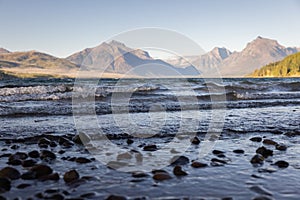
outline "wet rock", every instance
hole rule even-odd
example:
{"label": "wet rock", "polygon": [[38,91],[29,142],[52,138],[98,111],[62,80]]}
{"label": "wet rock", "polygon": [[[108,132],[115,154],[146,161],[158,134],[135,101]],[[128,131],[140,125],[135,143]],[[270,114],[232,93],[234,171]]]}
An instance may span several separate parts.
{"label": "wet rock", "polygon": [[212,153],[216,155],[222,154],[226,153],[225,152],[218,150],[213,150]]}
{"label": "wet rock", "polygon": [[216,163],[227,164],[227,161],[215,158],[212,158],[211,161],[212,162]]}
{"label": "wet rock", "polygon": [[288,137],[292,137],[299,136],[300,134],[300,132],[296,131],[294,132],[288,132],[284,134],[284,135]]}
{"label": "wet rock", "polygon": [[28,158],[28,155],[26,153],[22,152],[18,152],[16,153],[11,155],[8,160],[10,161],[8,162],[15,160],[24,160]]}
{"label": "wet rock", "polygon": [[289,163],[285,161],[281,160],[278,161],[273,164],[277,166],[280,168],[287,168],[289,165]]}
{"label": "wet rock", "polygon": [[239,154],[244,154],[244,150],[240,149],[235,149],[237,150],[233,150],[234,153]]}
{"label": "wet rock", "polygon": [[129,138],[130,139],[127,139],[126,143],[129,145],[134,143],[134,141],[133,140]]}
{"label": "wet rock", "polygon": [[44,198],[44,199],[59,200],[64,200],[65,199],[63,195],[61,194],[52,194],[54,195],[49,195],[45,197]]}
{"label": "wet rock", "polygon": [[22,162],[22,166],[25,167],[31,167],[35,165],[36,163],[36,161],[32,159],[27,159],[29,160],[25,160]]}
{"label": "wet rock", "polygon": [[20,149],[20,146],[15,144],[16,145],[12,145],[10,148],[14,150],[18,149],[19,147]]}
{"label": "wet rock", "polygon": [[111,161],[107,163],[107,166],[110,168],[114,169],[118,169],[128,165],[128,163],[119,161]]}
{"label": "wet rock", "polygon": [[139,171],[135,171],[137,172],[132,172],[132,177],[137,178],[143,178],[149,176],[147,173]]}
{"label": "wet rock", "polygon": [[123,196],[113,195],[111,195],[107,197],[106,200],[126,200],[127,198]]}
{"label": "wet rock", "polygon": [[158,181],[162,181],[167,180],[173,178],[167,173],[159,172],[157,173],[156,173],[153,175],[153,179]]}
{"label": "wet rock", "polygon": [[19,185],[16,187],[19,189],[24,189],[31,186],[30,184],[24,183]]}
{"label": "wet rock", "polygon": [[190,161],[188,160],[190,159],[185,156],[174,156],[170,161],[171,165],[185,165],[189,163]]}
{"label": "wet rock", "polygon": [[154,151],[158,150],[156,145],[155,144],[153,145],[148,145],[143,147],[143,150],[146,151]]}
{"label": "wet rock", "polygon": [[271,192],[270,192],[266,189],[261,186],[253,186],[249,188],[251,189],[249,190],[251,190],[259,194],[265,195],[272,196]]}
{"label": "wet rock", "polygon": [[50,180],[54,181],[58,181],[59,179],[60,178],[58,173],[54,173],[52,174],[43,176],[38,179],[41,181],[46,181]]}
{"label": "wet rock", "polygon": [[22,161],[18,159],[14,160],[12,160],[8,162],[7,163],[7,164],[15,166],[21,165],[22,163]]}
{"label": "wet rock", "polygon": [[33,166],[30,170],[30,172],[33,172],[34,173],[36,178],[40,178],[47,175],[50,175],[53,171],[49,166],[41,164]]}
{"label": "wet rock", "polygon": [[25,180],[32,180],[36,179],[36,174],[34,172],[30,171],[23,173],[21,176],[22,179]]}
{"label": "wet rock", "polygon": [[52,142],[48,145],[51,147],[57,147],[57,143],[53,141],[50,141]]}
{"label": "wet rock", "polygon": [[69,171],[65,173],[63,178],[66,183],[69,183],[79,179],[79,174],[76,170],[72,170],[70,171]]}
{"label": "wet rock", "polygon": [[117,156],[117,160],[122,160],[131,159],[132,157],[132,155],[128,152],[124,152],[126,153],[122,153]]}
{"label": "wet rock", "polygon": [[21,175],[19,171],[17,169],[10,167],[6,167],[0,170],[0,178],[8,178],[12,180],[14,180],[19,179]]}
{"label": "wet rock", "polygon": [[195,161],[190,165],[195,168],[201,168],[209,166],[205,163],[203,163]]}
{"label": "wet rock", "polygon": [[287,150],[287,146],[286,146],[283,144],[278,144],[275,146],[277,150],[282,151],[286,151]]}
{"label": "wet rock", "polygon": [[273,156],[273,151],[266,148],[267,147],[261,146],[263,147],[259,147],[256,151],[256,153],[260,154],[265,158],[270,157],[268,156]]}
{"label": "wet rock", "polygon": [[160,169],[156,169],[152,170],[153,175],[154,174],[159,173],[164,173],[168,174],[168,172],[164,170]]}
{"label": "wet rock", "polygon": [[254,137],[250,138],[251,141],[256,142],[261,142],[262,140],[262,138],[260,137]]}
{"label": "wet rock", "polygon": [[196,135],[195,137],[191,139],[191,143],[196,145],[200,144],[200,140]]}
{"label": "wet rock", "polygon": [[89,199],[90,198],[97,196],[96,195],[96,193],[92,192],[88,193],[87,193],[80,195],[80,197]]}
{"label": "wet rock", "polygon": [[47,150],[43,150],[42,152],[41,150],[40,157],[41,159],[47,161],[51,161],[56,159],[56,155],[52,152]]}
{"label": "wet rock", "polygon": [[90,137],[87,135],[83,133],[78,133],[80,134],[75,135],[72,139],[73,142],[80,145],[87,144],[89,141],[90,143]]}
{"label": "wet rock", "polygon": [[63,150],[58,151],[59,154],[63,154],[67,151]]}
{"label": "wet rock", "polygon": [[38,151],[34,150],[28,153],[28,155],[29,157],[34,158],[39,158],[40,155]]}
{"label": "wet rock", "polygon": [[263,196],[258,196],[252,199],[253,200],[273,200],[273,198],[269,196],[261,195]]}
{"label": "wet rock", "polygon": [[181,166],[175,166],[173,170],[174,175],[179,176],[184,176],[188,175],[187,172],[183,171]]}
{"label": "wet rock", "polygon": [[253,156],[250,161],[252,164],[263,164],[265,158],[261,155],[259,154],[257,154]]}
{"label": "wet rock", "polygon": [[231,197],[224,197],[220,200],[233,200],[233,198]]}
{"label": "wet rock", "polygon": [[0,193],[1,193],[5,192],[10,191],[11,187],[11,181],[7,178],[0,178]]}
{"label": "wet rock", "polygon": [[274,141],[270,139],[264,139],[263,142],[263,144],[270,145],[275,145],[273,146],[277,145],[277,142]]}
{"label": "wet rock", "polygon": [[83,164],[93,162],[91,160],[83,157],[78,157],[78,159],[77,157],[75,161],[78,163]]}
{"label": "wet rock", "polygon": [[40,140],[39,138],[38,145],[40,146],[45,145],[46,146],[50,145],[51,141],[46,138],[41,138]]}

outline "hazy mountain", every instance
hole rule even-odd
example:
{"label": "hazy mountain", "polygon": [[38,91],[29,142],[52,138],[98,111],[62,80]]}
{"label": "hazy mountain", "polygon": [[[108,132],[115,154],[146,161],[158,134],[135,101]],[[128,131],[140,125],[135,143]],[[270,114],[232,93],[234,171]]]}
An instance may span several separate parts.
{"label": "hazy mountain", "polygon": [[8,49],[0,48],[0,54],[5,53],[10,53],[10,51],[6,50]]}
{"label": "hazy mountain", "polygon": [[69,62],[68,60],[55,57],[47,54],[34,51],[30,51],[26,52],[16,52],[5,54],[0,54],[0,67],[2,68],[21,67],[25,68],[27,67],[31,67],[45,69],[57,69],[55,68],[63,69],[61,68],[67,69],[78,68],[78,66],[73,63]]}
{"label": "hazy mountain", "polygon": [[297,48],[287,48],[281,45],[275,40],[268,39],[260,37],[257,37],[255,40],[247,44],[247,46],[240,52],[236,52],[232,54],[226,59],[225,59],[220,68],[222,75],[227,76],[242,76],[250,73],[264,65],[280,60],[289,55],[297,52]]}
{"label": "hazy mountain", "polygon": [[[270,63],[278,61],[291,54],[295,53],[299,51],[299,49],[289,47],[287,48],[281,45],[275,40],[259,37],[247,44],[247,46],[240,52],[231,52],[225,48],[215,48],[211,51],[203,55],[190,57],[186,57],[185,56],[186,60],[180,59],[167,60],[176,66],[184,65],[186,66],[191,63],[199,69],[204,75],[209,76],[216,76],[216,68],[218,68],[220,72],[223,76],[243,76],[249,74],[260,67]],[[181,61],[184,60],[185,62]]]}
{"label": "hazy mountain", "polygon": [[283,60],[273,63],[267,65],[261,68],[254,71],[250,76],[259,77],[287,77],[300,76],[300,53],[296,53],[291,55],[290,55],[283,59]]}
{"label": "hazy mountain", "polygon": [[103,43],[93,48],[88,48],[84,50],[74,54],[66,58],[68,60],[79,65],[85,66],[89,70],[102,70],[106,72],[117,73],[124,73],[143,76],[176,76],[181,74],[186,75],[199,75],[198,71],[193,67],[191,66],[187,68],[180,68],[174,67],[170,64],[162,60],[156,59],[152,59],[147,52],[139,49],[132,49],[126,46],[122,43],[116,41],[112,41],[109,43]]}

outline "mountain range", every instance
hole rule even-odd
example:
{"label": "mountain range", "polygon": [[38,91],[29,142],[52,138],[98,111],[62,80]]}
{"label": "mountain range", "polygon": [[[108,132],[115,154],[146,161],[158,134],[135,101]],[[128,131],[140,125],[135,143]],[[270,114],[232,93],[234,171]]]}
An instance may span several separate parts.
{"label": "mountain range", "polygon": [[150,56],[149,53],[140,49],[133,49],[118,41],[105,42],[93,48],[88,48],[73,54],[65,58],[60,58],[36,51],[20,52],[11,52],[0,47],[0,73],[2,77],[6,74],[25,77],[36,76],[60,76],[75,77],[80,67],[85,73],[87,77],[93,77],[96,73],[103,72],[108,77],[121,77],[125,74],[129,76],[138,77],[170,77],[182,75],[185,76],[203,76],[212,77],[216,76],[218,72],[224,77],[242,77],[249,74],[267,64],[281,60],[287,56],[300,51],[300,48],[282,46],[275,40],[259,37],[248,43],[242,51],[238,52],[233,52],[223,47],[222,48],[216,47],[206,54],[200,55],[177,57],[167,60],[155,59]]}
{"label": "mountain range", "polygon": [[287,56],[295,53],[300,51],[300,48],[293,47],[285,47],[281,45],[275,40],[264,38],[259,36],[251,42],[249,42],[243,50],[239,52],[232,52],[224,47],[220,48],[216,47],[211,51],[203,55],[198,56],[186,57],[186,62],[182,62],[182,58],[172,59],[167,62],[171,63],[176,66],[186,66],[191,64],[198,67],[197,68],[204,74],[208,76],[215,76],[217,68],[223,77],[240,77],[249,74],[263,66],[267,64],[281,60]]}

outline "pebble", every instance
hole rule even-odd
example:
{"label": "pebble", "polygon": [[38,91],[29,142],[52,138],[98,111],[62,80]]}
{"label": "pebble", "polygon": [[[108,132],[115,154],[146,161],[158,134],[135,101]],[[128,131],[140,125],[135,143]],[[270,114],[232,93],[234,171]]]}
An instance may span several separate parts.
{"label": "pebble", "polygon": [[40,155],[38,151],[34,150],[28,153],[28,155],[29,157],[34,158],[39,158]]}
{"label": "pebble", "polygon": [[192,140],[191,138],[191,143],[196,145],[200,144],[200,140],[196,135]]}
{"label": "pebble", "polygon": [[11,187],[11,181],[7,178],[0,178],[0,193],[1,193],[5,192],[10,191]]}
{"label": "pebble", "polygon": [[130,139],[127,139],[126,143],[129,145],[134,143],[134,141],[133,140],[129,138]]}
{"label": "pebble", "polygon": [[216,155],[222,154],[226,153],[225,152],[218,150],[213,150],[212,153]]}
{"label": "pebble", "polygon": [[237,150],[233,150],[234,153],[239,154],[244,154],[244,150],[240,149],[235,149]]}
{"label": "pebble", "polygon": [[188,173],[184,171],[183,171],[181,166],[175,166],[173,170],[174,175],[179,176],[184,176],[188,175]]}
{"label": "pebble", "polygon": [[47,161],[51,161],[56,159],[56,155],[52,152],[47,150],[43,150],[42,152],[41,150],[40,157],[41,159]]}
{"label": "pebble", "polygon": [[274,141],[270,139],[264,139],[263,142],[264,144],[271,145],[277,145],[277,142]]}
{"label": "pebble", "polygon": [[281,151],[286,151],[287,150],[287,146],[286,146],[283,144],[278,144],[274,147],[278,150]]}
{"label": "pebble", "polygon": [[274,165],[278,166],[280,168],[287,168],[289,165],[289,163],[285,161],[281,160],[274,163]]}
{"label": "pebble", "polygon": [[115,195],[111,195],[107,197],[106,200],[126,200],[127,198],[123,196]]}
{"label": "pebble", "polygon": [[31,167],[35,165],[36,163],[36,161],[32,159],[29,159],[25,160],[22,162],[22,166],[25,167]]}
{"label": "pebble", "polygon": [[21,175],[19,171],[17,169],[10,167],[6,167],[0,170],[0,178],[8,178],[12,180],[14,180],[19,179]]}
{"label": "pebble", "polygon": [[157,173],[156,173],[153,175],[153,179],[158,181],[162,181],[167,180],[173,178],[167,173],[159,172]]}
{"label": "pebble", "polygon": [[263,147],[259,147],[256,151],[256,153],[260,154],[265,158],[270,157],[268,156],[273,156],[273,151],[266,148],[267,147],[261,146]]}
{"label": "pebble", "polygon": [[79,174],[76,170],[72,170],[70,171],[69,171],[65,173],[63,178],[66,183],[69,183],[79,179]]}
{"label": "pebble", "polygon": [[40,178],[40,177],[48,175],[52,173],[53,171],[49,166],[41,164],[37,165],[36,165],[31,168],[30,171],[34,173],[36,178]]}
{"label": "pebble", "polygon": [[190,159],[185,156],[174,156],[170,161],[171,165],[185,165],[189,163],[190,161],[188,160]]}
{"label": "pebble", "polygon": [[147,173],[140,171],[135,171],[137,172],[132,172],[132,177],[137,178],[141,178],[149,176]]}
{"label": "pebble", "polygon": [[147,145],[143,147],[143,150],[146,151],[156,151],[157,150],[157,146],[154,144],[152,145]]}
{"label": "pebble", "polygon": [[263,164],[265,158],[261,155],[259,154],[255,154],[257,155],[254,155],[250,161],[252,164]]}
{"label": "pebble", "polygon": [[256,142],[261,142],[262,140],[262,138],[260,137],[254,137],[250,138],[251,141]]}
{"label": "pebble", "polygon": [[195,168],[201,168],[209,166],[207,164],[195,161],[190,165]]}
{"label": "pebble", "polygon": [[78,163],[83,164],[93,162],[91,160],[83,157],[78,157],[78,159],[77,157],[75,161]]}

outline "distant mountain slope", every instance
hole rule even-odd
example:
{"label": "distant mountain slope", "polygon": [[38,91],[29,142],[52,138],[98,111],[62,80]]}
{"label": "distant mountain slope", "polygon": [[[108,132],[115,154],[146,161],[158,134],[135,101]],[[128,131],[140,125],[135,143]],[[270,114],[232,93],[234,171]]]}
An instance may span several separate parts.
{"label": "distant mountain slope", "polygon": [[122,43],[116,41],[112,41],[109,43],[103,43],[93,48],[89,48],[74,54],[66,58],[68,60],[79,65],[85,66],[90,70],[102,70],[106,72],[114,73],[129,74],[133,74],[143,76],[153,75],[162,76],[174,76],[182,74],[183,75],[199,75],[199,73],[194,67],[182,68],[177,68],[166,62],[158,59],[154,59],[149,56],[148,52],[138,49],[132,49],[126,46]]}
{"label": "distant mountain slope", "polygon": [[269,64],[261,68],[254,71],[250,76],[259,77],[287,77],[300,76],[300,51],[299,53],[293,54],[289,56],[288,56],[281,61]]}
{"label": "distant mountain slope", "polygon": [[27,52],[15,52],[7,54],[0,54],[0,68],[7,67],[32,67],[48,69],[49,68],[63,68],[67,69],[78,68],[78,66],[64,59],[58,58],[47,54],[34,51],[29,51]]}
{"label": "distant mountain slope", "polygon": [[0,54],[5,53],[10,53],[10,51],[6,50],[8,49],[0,48]]}
{"label": "distant mountain slope", "polygon": [[242,76],[248,74],[261,67],[271,62],[274,62],[280,60],[289,55],[297,52],[297,48],[287,48],[281,45],[275,40],[268,39],[260,37],[257,37],[255,40],[247,44],[247,46],[240,52],[236,52],[226,59],[225,59],[220,68],[221,73],[225,76]]}
{"label": "distant mountain slope", "polygon": [[183,61],[179,59],[178,60],[174,59],[168,62],[175,64],[175,66],[181,65],[185,66],[191,63],[199,69],[204,75],[211,76],[216,76],[216,69],[218,69],[222,76],[227,77],[233,77],[237,76],[241,77],[251,73],[255,70],[271,62],[275,62],[280,60],[289,55],[294,53],[299,52],[299,49],[289,47],[287,48],[281,45],[275,40],[259,37],[252,41],[248,43],[244,49],[240,52],[232,52],[225,48],[215,48],[211,51],[203,55],[190,57],[186,57],[187,60]]}

